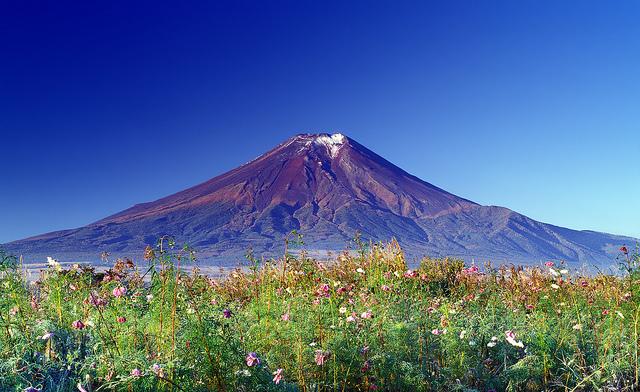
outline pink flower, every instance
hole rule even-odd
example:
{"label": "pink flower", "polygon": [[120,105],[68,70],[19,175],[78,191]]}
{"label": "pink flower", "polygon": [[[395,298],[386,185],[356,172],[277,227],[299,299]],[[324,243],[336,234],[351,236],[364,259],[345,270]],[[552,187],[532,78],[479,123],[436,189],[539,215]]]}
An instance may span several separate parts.
{"label": "pink flower", "polygon": [[465,269],[464,268],[464,272],[468,274],[475,274],[479,272],[479,268],[475,265],[473,265],[469,267]]}
{"label": "pink flower", "polygon": [[81,330],[85,328],[85,324],[80,320],[74,320],[71,325],[73,329]]}
{"label": "pink flower", "polygon": [[414,278],[418,276],[418,272],[413,270],[407,270],[403,275],[403,277],[408,278]]}
{"label": "pink flower", "polygon": [[321,284],[316,294],[319,296],[324,297],[330,297],[330,286],[327,284]]}
{"label": "pink flower", "polygon": [[584,280],[582,282],[581,280],[581,285],[582,287],[586,287],[588,286],[588,282]]}
{"label": "pink flower", "polygon": [[119,323],[124,323],[128,320],[124,317],[122,316],[120,316],[116,318],[116,321]]}
{"label": "pink flower", "polygon": [[121,297],[125,295],[127,291],[126,287],[122,286],[114,288],[112,293],[114,297],[119,298],[117,297]]}
{"label": "pink flower", "polygon": [[610,312],[610,310],[606,309],[602,311],[602,315],[608,315]]}
{"label": "pink flower", "polygon": [[346,317],[346,322],[349,323],[355,322],[356,320],[354,316],[351,315]]}
{"label": "pink flower", "polygon": [[107,304],[107,300],[100,297],[97,294],[93,293],[92,293],[90,294],[89,303],[92,305],[96,307],[102,307],[106,305]]}
{"label": "pink flower", "polygon": [[288,312],[281,315],[281,320],[286,322],[290,320],[290,316]]}
{"label": "pink flower", "polygon": [[431,332],[432,334],[438,336],[436,335],[441,335],[447,332],[445,331],[447,330],[433,329]]}
{"label": "pink flower", "polygon": [[245,358],[247,366],[251,367],[256,366],[260,364],[260,360],[255,352],[249,352]]}
{"label": "pink flower", "polygon": [[134,377],[141,377],[142,375],[141,369],[135,368],[131,371],[131,376]]}
{"label": "pink flower", "polygon": [[391,289],[388,285],[384,285],[380,287],[382,288],[381,289],[386,292],[390,291]]}
{"label": "pink flower", "polygon": [[273,373],[274,376],[273,381],[275,384],[279,384],[282,380],[282,377],[283,369],[279,368],[274,372]]}
{"label": "pink flower", "polygon": [[318,366],[323,366],[325,362],[329,356],[330,352],[321,350],[316,350],[315,353],[315,361]]}
{"label": "pink flower", "polygon": [[530,304],[527,304],[526,307],[526,309],[530,310],[534,309],[534,305]]}
{"label": "pink flower", "polygon": [[553,267],[554,266],[554,262],[550,261],[549,261],[545,263],[545,266],[549,267]]}
{"label": "pink flower", "polygon": [[621,248],[620,246],[620,250],[623,254],[627,255],[628,253],[628,248],[626,246],[622,246]]}
{"label": "pink flower", "polygon": [[362,313],[361,316],[362,319],[371,319],[372,317],[372,312],[370,310],[366,310],[368,311]]}

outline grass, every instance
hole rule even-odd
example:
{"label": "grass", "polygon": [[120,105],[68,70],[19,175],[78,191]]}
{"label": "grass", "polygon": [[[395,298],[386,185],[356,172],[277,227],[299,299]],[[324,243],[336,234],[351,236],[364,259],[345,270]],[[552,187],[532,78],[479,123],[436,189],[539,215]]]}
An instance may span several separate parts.
{"label": "grass", "polygon": [[481,270],[454,259],[424,259],[416,270],[408,270],[398,244],[361,246],[358,252],[340,254],[335,263],[321,264],[301,254],[262,264],[252,257],[252,269],[231,271],[225,279],[213,280],[199,273],[191,251],[163,239],[156,248],[147,248],[144,262],[137,266],[129,260],[117,260],[109,271],[102,273],[77,265],[64,271],[53,259],[37,281],[29,282],[13,257],[0,253],[0,391],[360,391],[379,390],[446,391],[635,390],[640,386],[638,370],[640,305],[639,252],[622,252],[619,258],[626,268],[625,275],[581,277],[559,265],[530,268],[485,266]]}

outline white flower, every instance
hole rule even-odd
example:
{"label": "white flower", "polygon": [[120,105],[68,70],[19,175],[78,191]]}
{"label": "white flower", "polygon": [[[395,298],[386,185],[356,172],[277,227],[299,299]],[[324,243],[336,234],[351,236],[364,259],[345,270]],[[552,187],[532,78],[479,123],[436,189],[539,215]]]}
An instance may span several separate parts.
{"label": "white flower", "polygon": [[342,307],[340,308],[339,309],[339,313],[344,314],[348,311],[347,310],[346,307]]}
{"label": "white flower", "polygon": [[569,273],[570,272],[566,269],[562,269],[561,271],[560,269],[560,273],[565,275]]}
{"label": "white flower", "polygon": [[499,339],[495,336],[494,335],[491,339],[491,340],[487,345],[487,347],[493,347],[497,345],[497,340]]}
{"label": "white flower", "polygon": [[559,273],[555,270],[553,268],[549,268],[549,270],[552,275],[557,277],[558,275],[559,277]]}
{"label": "white flower", "polygon": [[355,271],[361,274],[364,274],[365,273],[364,269],[360,268],[359,268]]}
{"label": "white flower", "polygon": [[582,330],[582,325],[580,324],[575,324],[572,328],[575,330]]}
{"label": "white flower", "polygon": [[45,340],[47,340],[51,338],[54,334],[52,332],[49,332],[45,333],[42,337],[41,335],[40,339]]}
{"label": "white flower", "polygon": [[466,334],[466,330],[462,330],[459,335],[460,340],[461,339],[465,339],[464,338]]}
{"label": "white flower", "polygon": [[509,343],[513,346],[521,348],[524,348],[524,345],[522,341],[519,341],[515,339],[515,333],[510,330],[505,332],[506,339],[508,343]]}
{"label": "white flower", "polygon": [[51,257],[47,257],[47,263],[53,268],[57,271],[61,271],[62,269],[62,268],[59,262]]}
{"label": "white flower", "polygon": [[623,314],[621,313],[623,312],[617,311],[616,312],[617,316],[621,318],[622,319],[624,319],[625,318]]}
{"label": "white flower", "polygon": [[551,285],[552,288],[557,290],[558,288],[559,290],[560,286],[554,283],[554,284]]}
{"label": "white flower", "polygon": [[309,345],[309,346],[314,347],[318,344],[315,342],[311,342]]}

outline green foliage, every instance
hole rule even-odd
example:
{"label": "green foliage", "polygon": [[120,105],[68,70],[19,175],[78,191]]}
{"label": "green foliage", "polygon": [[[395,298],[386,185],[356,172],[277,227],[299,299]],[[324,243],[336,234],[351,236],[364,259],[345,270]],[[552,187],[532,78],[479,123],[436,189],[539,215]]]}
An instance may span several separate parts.
{"label": "green foliage", "polygon": [[251,269],[228,271],[224,278],[212,279],[193,267],[194,252],[187,247],[180,248],[168,237],[145,250],[145,265],[117,259],[107,272],[77,265],[64,269],[53,260],[37,281],[26,280],[15,259],[0,251],[0,391],[22,391],[29,387],[44,391],[253,391],[413,390],[418,391],[441,391],[638,390],[638,325],[640,318],[638,251],[622,253],[629,273],[620,277],[600,275],[585,278],[555,267],[479,269],[454,259],[424,259],[416,270],[408,270],[398,244],[368,244],[356,239],[356,251],[341,253],[333,263],[319,263],[302,252],[295,256],[287,251],[302,244],[300,235],[293,233],[287,239],[283,259],[262,263],[250,253]]}

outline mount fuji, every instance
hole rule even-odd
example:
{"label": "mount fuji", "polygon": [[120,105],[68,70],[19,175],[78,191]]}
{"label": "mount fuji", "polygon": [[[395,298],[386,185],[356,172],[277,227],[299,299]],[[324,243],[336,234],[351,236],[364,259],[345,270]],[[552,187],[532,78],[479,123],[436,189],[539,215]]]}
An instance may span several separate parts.
{"label": "mount fuji", "polygon": [[484,206],[445,191],[406,172],[347,136],[337,134],[303,134],[295,136],[250,162],[193,187],[152,202],[140,204],[83,227],[40,235],[3,245],[11,252],[24,256],[26,261],[40,261],[46,256],[53,256],[63,261],[96,261],[102,251],[129,256],[138,256],[147,244],[154,244],[159,237],[168,235],[197,249],[200,259],[206,262],[234,264],[241,260],[249,248],[257,255],[276,256],[282,254],[283,239],[292,229],[304,234],[305,249],[321,252],[342,250],[359,232],[362,238],[377,241],[396,238],[409,257],[432,256],[449,256],[497,262],[534,263],[547,260],[558,260],[600,267],[612,265],[620,245],[636,243],[637,239],[591,231],[578,231],[539,222],[503,207]]}

